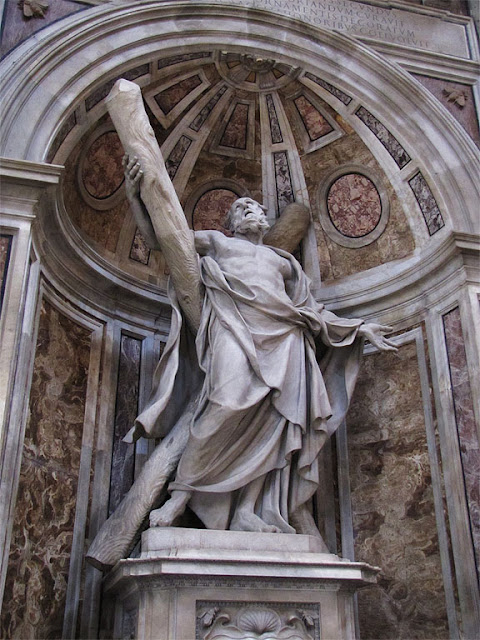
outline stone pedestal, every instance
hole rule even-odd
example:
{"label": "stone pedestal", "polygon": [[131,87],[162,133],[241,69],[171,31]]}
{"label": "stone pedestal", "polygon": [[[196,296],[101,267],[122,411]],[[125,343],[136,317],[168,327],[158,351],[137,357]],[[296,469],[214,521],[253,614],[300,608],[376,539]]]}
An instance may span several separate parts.
{"label": "stone pedestal", "polygon": [[378,570],[364,563],[345,561],[334,555],[322,552],[322,542],[311,536],[168,528],[147,530],[142,537],[142,552],[140,558],[121,560],[105,579],[105,594],[109,602],[113,638],[136,638],[144,640],[212,640],[269,638],[283,640],[351,639],[355,637],[353,614],[353,594],[357,588],[375,582]]}

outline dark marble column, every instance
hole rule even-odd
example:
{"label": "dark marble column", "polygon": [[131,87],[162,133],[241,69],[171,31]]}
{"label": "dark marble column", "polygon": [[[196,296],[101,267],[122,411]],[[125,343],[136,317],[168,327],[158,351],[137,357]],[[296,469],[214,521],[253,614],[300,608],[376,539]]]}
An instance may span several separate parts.
{"label": "dark marble column", "polygon": [[1,312],[6,284],[8,271],[9,261],[13,237],[12,235],[2,234],[0,237],[0,312]]}
{"label": "dark marble column", "polygon": [[476,428],[472,395],[467,365],[465,346],[461,324],[460,311],[458,307],[443,316],[444,329],[447,348],[457,431],[460,451],[471,530],[478,572],[480,572],[480,447]]}
{"label": "dark marble column", "polygon": [[135,462],[135,446],[125,444],[122,439],[133,425],[135,419],[138,414],[139,383],[141,350],[141,340],[122,333],[120,348],[119,366],[116,401],[114,437],[112,457],[112,464],[110,484],[109,515],[114,511],[133,482]]}

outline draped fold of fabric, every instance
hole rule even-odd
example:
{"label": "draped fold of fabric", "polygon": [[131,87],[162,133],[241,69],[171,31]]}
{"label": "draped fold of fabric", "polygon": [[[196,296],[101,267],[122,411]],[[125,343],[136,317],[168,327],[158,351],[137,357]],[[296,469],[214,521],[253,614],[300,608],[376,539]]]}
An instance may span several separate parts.
{"label": "draped fold of fabric", "polygon": [[[211,256],[202,257],[200,264],[205,293],[201,324],[194,349],[173,291],[169,291],[173,307],[171,333],[156,373],[152,395],[146,408],[139,416],[126,441],[143,436],[157,438],[168,433],[193,393],[199,393],[198,408],[191,424],[189,441],[178,465],[176,477],[169,489],[194,491],[189,504],[208,528],[228,529],[239,491],[257,478],[265,476],[263,488],[255,511],[267,522],[271,513],[288,523],[289,515],[311,498],[318,485],[318,455],[327,434],[331,435],[343,420],[352,394],[360,363],[363,342],[357,335],[362,321],[339,318],[315,301],[310,291],[310,283],[295,258],[283,251],[265,247],[265,251],[274,251],[290,264],[292,276],[285,291],[270,290],[257,281],[248,282],[233,273],[224,272]],[[321,359],[317,356],[316,339],[323,343]]]}

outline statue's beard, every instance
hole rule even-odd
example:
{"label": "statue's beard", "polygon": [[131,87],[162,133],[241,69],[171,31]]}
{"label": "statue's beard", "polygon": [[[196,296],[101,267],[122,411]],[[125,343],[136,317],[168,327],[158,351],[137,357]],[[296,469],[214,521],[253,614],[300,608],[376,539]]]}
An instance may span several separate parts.
{"label": "statue's beard", "polygon": [[237,225],[235,229],[235,233],[241,233],[252,232],[259,231],[262,235],[271,227],[265,219],[257,218],[256,216],[250,215],[250,216],[241,220]]}

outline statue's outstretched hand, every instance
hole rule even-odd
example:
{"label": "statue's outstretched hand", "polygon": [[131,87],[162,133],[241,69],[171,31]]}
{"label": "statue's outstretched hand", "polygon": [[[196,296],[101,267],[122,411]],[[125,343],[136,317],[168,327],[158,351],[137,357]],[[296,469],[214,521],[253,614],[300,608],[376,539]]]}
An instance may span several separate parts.
{"label": "statue's outstretched hand", "polygon": [[137,157],[136,156],[130,157],[127,153],[123,157],[122,162],[124,169],[126,194],[130,202],[137,200],[140,196],[140,185],[143,175],[143,171]]}
{"label": "statue's outstretched hand", "polygon": [[359,334],[369,340],[369,341],[373,346],[382,351],[397,351],[397,348],[393,342],[385,337],[384,334],[388,334],[393,331],[393,327],[372,323],[365,323],[359,327]]}

